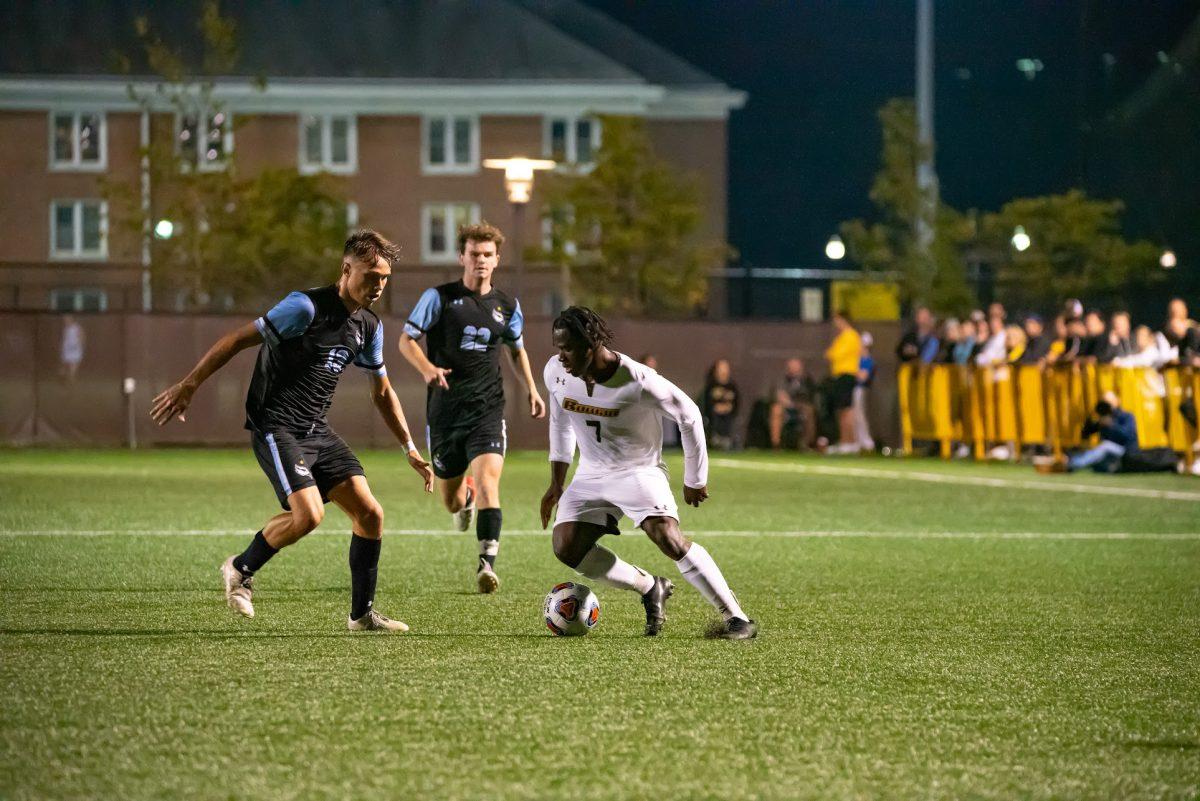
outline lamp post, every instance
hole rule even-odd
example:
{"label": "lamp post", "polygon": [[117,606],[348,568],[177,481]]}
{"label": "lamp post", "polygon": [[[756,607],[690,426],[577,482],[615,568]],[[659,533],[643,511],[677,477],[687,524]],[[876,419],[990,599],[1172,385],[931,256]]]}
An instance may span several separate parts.
{"label": "lamp post", "polygon": [[833,234],[825,245],[825,254],[827,258],[834,261],[838,261],[844,258],[846,254],[846,246],[838,234]]}
{"label": "lamp post", "polygon": [[553,160],[513,157],[502,159],[484,159],[483,164],[484,168],[504,170],[506,191],[513,213],[513,245],[517,269],[516,291],[519,296],[523,289],[524,269],[523,243],[524,213],[525,206],[530,202],[535,172],[554,168],[557,164]]}

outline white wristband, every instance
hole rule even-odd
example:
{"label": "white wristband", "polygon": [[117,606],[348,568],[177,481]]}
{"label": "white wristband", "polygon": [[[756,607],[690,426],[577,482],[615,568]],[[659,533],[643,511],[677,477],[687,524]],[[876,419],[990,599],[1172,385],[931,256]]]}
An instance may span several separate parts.
{"label": "white wristband", "polygon": [[406,444],[406,452],[410,453],[415,451],[419,452],[415,444],[411,439]]}

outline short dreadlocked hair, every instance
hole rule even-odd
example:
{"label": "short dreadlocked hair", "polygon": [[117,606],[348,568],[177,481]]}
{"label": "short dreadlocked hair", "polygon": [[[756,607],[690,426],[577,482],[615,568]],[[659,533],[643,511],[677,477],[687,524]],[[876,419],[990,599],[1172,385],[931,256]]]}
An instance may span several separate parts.
{"label": "short dreadlocked hair", "polygon": [[586,342],[593,348],[610,345],[614,339],[613,334],[605,322],[597,313],[586,307],[578,306],[572,306],[563,310],[554,320],[553,329],[562,329]]}

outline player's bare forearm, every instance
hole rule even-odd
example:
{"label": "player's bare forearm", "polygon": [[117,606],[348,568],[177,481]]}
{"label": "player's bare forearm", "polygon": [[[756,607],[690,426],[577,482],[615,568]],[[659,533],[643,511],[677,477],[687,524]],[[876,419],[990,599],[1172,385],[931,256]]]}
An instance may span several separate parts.
{"label": "player's bare forearm", "polygon": [[420,345],[405,332],[402,332],[398,345],[401,354],[407,362],[417,370],[426,385],[436,385],[444,389],[448,388],[448,383],[445,378],[452,370],[436,367],[427,357]]}
{"label": "player's bare forearm", "polygon": [[530,404],[530,412],[532,417],[539,419],[545,416],[546,412],[545,404],[538,391],[533,376],[527,353],[524,348],[517,350],[510,350],[509,353],[516,372],[525,386]]}
{"label": "player's bare forearm", "polygon": [[416,471],[423,481],[426,492],[432,492],[434,476],[428,463],[423,460],[413,441],[402,406],[389,381],[386,376],[374,376],[372,388],[372,400],[378,411],[393,434],[405,449],[409,465]]}
{"label": "player's bare forearm", "polygon": [[551,483],[544,494],[540,504],[540,519],[543,529],[547,527],[552,516],[554,508],[563,494],[566,477],[570,464],[563,462],[551,461]]}
{"label": "player's bare forearm", "polygon": [[247,323],[217,340],[186,377],[154,398],[150,416],[161,426],[174,417],[184,420],[184,415],[197,388],[214,373],[230,361],[237,353],[261,343],[262,337],[254,323]]}
{"label": "player's bare forearm", "polygon": [[555,487],[561,490],[565,485],[566,478],[569,468],[569,463],[554,461],[550,462],[551,468],[551,486]]}

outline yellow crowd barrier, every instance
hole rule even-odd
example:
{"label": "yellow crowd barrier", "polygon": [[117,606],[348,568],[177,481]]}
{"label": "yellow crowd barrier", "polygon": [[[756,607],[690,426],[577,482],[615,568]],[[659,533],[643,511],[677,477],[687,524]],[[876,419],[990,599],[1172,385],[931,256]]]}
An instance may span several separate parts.
{"label": "yellow crowd barrier", "polygon": [[942,457],[949,457],[956,443],[969,445],[976,458],[983,458],[992,446],[1006,445],[1015,457],[1023,446],[1041,446],[1059,455],[1067,448],[1089,445],[1081,436],[1081,428],[1097,402],[1108,390],[1117,393],[1123,408],[1135,416],[1141,448],[1169,447],[1190,460],[1199,433],[1180,410],[1181,403],[1200,400],[1200,369],[1173,367],[1156,370],[1152,368],[1120,368],[1109,365],[1079,364],[1040,367],[1032,365],[983,367],[903,364],[897,374],[903,451],[911,453],[914,441],[937,441]]}

